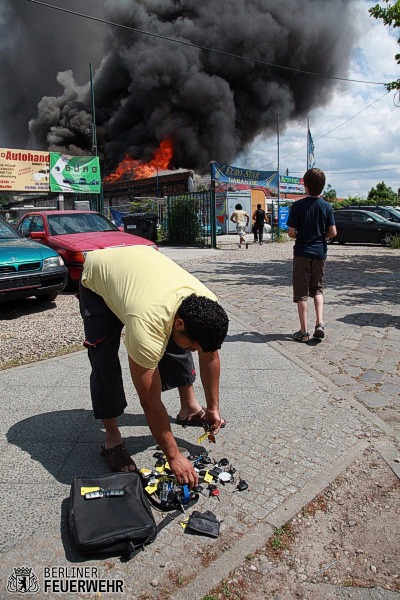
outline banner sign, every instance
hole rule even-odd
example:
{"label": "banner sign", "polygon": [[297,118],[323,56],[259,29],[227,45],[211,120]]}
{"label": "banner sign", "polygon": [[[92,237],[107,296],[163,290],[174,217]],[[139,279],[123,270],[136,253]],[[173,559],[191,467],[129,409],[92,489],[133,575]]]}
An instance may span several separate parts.
{"label": "banner sign", "polygon": [[9,191],[42,192],[50,192],[49,179],[49,167],[50,157],[49,152],[42,152],[34,150],[10,149],[0,148],[0,190]]}
{"label": "banner sign", "polygon": [[280,176],[280,192],[282,193],[299,194],[304,195],[305,193],[304,183],[302,178],[298,178],[286,176]]}
{"label": "banner sign", "polygon": [[69,156],[54,152],[50,152],[50,188],[52,192],[75,193],[100,193],[101,184],[99,160],[98,157],[90,156]]}
{"label": "banner sign", "polygon": [[288,230],[287,222],[289,214],[289,207],[285,206],[283,207],[279,207],[278,218],[278,225],[280,229],[284,230]]}
{"label": "banner sign", "polygon": [[277,171],[260,171],[248,169],[244,169],[228,165],[212,162],[212,179],[218,182],[225,183],[255,185],[277,189],[278,181]]}

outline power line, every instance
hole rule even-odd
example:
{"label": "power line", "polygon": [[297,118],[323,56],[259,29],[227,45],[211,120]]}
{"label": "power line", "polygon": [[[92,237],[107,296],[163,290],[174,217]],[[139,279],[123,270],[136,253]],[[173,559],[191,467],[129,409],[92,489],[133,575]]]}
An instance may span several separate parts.
{"label": "power line", "polygon": [[249,62],[278,69],[290,71],[295,73],[315,76],[330,79],[349,82],[376,85],[386,85],[386,82],[379,82],[351,79],[343,77],[328,75],[285,66],[267,62],[259,59],[243,56],[213,48],[203,46],[182,40],[146,31],[140,29],[88,15],[60,7],[58,7],[36,0],[25,0],[28,2],[58,11],[101,23],[107,25],[124,29],[152,37],[191,47],[240,60]]}
{"label": "power line", "polygon": [[[395,172],[400,170],[400,166],[396,168],[372,169],[363,170],[351,171],[324,171],[325,174],[331,174],[329,175],[336,174],[334,175],[340,174],[344,175],[351,174],[362,174],[366,173],[387,172]],[[303,173],[303,171],[289,171],[292,173]]]}
{"label": "power line", "polygon": [[[314,139],[314,142],[319,140],[328,135],[337,129],[341,127],[353,119],[366,110],[386,96],[391,92],[388,91],[370,104],[365,107],[348,119],[324,134]],[[307,144],[300,147],[296,150],[280,158],[283,159],[289,157],[298,152],[307,148]],[[271,162],[258,168],[261,170],[270,165],[274,163],[272,160]]]}

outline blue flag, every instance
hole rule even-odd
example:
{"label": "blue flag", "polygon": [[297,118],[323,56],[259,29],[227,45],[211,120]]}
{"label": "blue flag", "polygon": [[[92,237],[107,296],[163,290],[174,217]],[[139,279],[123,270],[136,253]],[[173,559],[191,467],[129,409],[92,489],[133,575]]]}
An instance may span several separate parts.
{"label": "blue flag", "polygon": [[307,160],[307,170],[313,167],[314,167],[315,163],[314,150],[315,148],[313,140],[309,128],[308,131],[308,139]]}

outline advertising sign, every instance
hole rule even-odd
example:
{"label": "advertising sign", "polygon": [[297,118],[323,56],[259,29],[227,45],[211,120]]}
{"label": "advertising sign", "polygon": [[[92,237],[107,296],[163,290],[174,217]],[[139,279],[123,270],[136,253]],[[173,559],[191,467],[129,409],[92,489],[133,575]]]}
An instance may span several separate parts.
{"label": "advertising sign", "polygon": [[304,195],[305,193],[304,183],[302,178],[298,178],[286,176],[280,176],[280,193],[284,193]]}
{"label": "advertising sign", "polygon": [[289,210],[290,210],[288,206],[282,206],[284,207],[279,207],[278,220],[278,225],[280,229],[284,230],[288,230],[287,222],[289,214]]}
{"label": "advertising sign", "polygon": [[0,148],[0,191],[50,192],[49,179],[49,165],[50,157],[49,152],[43,152],[32,150],[12,149]]}
{"label": "advertising sign", "polygon": [[278,183],[278,178],[277,171],[260,171],[236,167],[213,162],[212,165],[212,177],[215,181],[225,183],[232,183],[263,186],[271,188],[277,188]]}
{"label": "advertising sign", "polygon": [[99,161],[98,157],[90,156],[69,156],[54,152],[50,152],[50,188],[52,192],[75,193],[100,193],[101,183]]}
{"label": "advertising sign", "polygon": [[225,234],[226,232],[226,197],[225,193],[217,192],[215,200],[216,206],[216,217],[218,225],[220,225],[222,229],[222,233]]}

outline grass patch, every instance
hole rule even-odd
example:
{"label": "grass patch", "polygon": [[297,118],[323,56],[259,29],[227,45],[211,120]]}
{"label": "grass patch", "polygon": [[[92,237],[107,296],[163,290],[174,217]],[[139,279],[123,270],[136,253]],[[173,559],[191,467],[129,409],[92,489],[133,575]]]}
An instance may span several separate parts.
{"label": "grass patch", "polygon": [[290,524],[286,524],[281,528],[276,528],[272,537],[270,538],[269,543],[270,548],[275,556],[279,556],[287,549],[291,546],[295,533],[293,528]]}
{"label": "grass patch", "polygon": [[37,356],[28,356],[10,360],[0,365],[0,371],[15,367],[24,365],[45,360],[51,358],[62,356],[79,351],[84,351],[83,345],[80,343],[68,346],[52,352],[45,353],[39,357]]}
{"label": "grass patch", "polygon": [[400,235],[395,235],[391,241],[389,245],[390,248],[395,249],[400,249]]}
{"label": "grass patch", "polygon": [[233,580],[225,579],[215,588],[208,594],[200,600],[223,600],[227,599],[234,600],[248,600],[249,596],[249,586],[242,578],[238,578]]}

